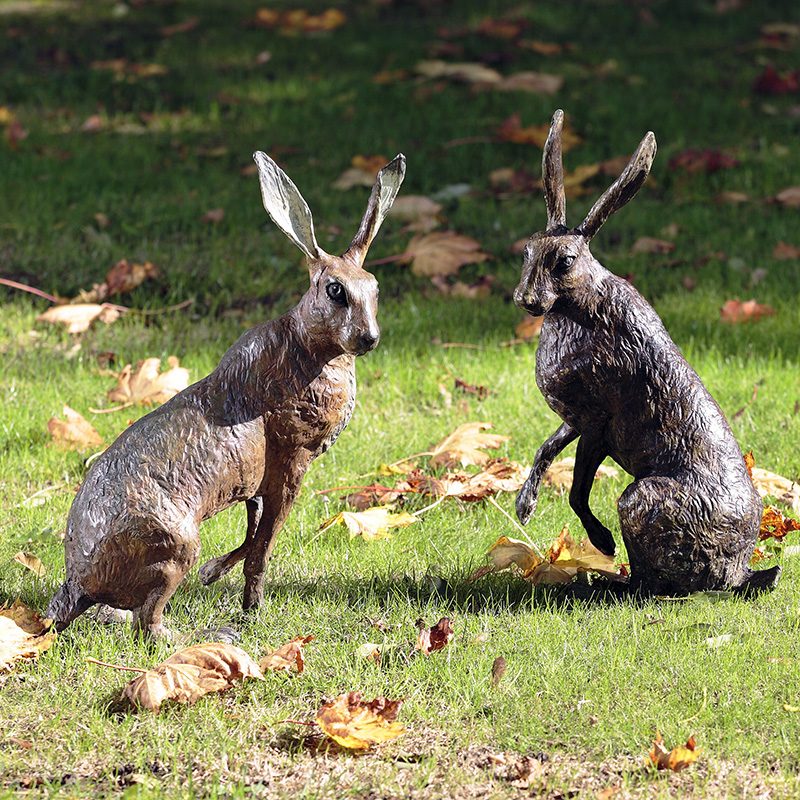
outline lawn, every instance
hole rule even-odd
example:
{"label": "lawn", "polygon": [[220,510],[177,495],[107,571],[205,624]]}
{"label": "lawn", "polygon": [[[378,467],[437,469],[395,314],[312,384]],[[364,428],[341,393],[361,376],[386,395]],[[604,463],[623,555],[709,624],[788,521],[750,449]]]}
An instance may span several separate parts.
{"label": "lawn", "polygon": [[[343,510],[349,487],[393,482],[380,467],[429,450],[464,422],[488,422],[509,440],[490,454],[526,464],[559,423],[534,383],[536,338],[520,342],[516,328],[525,318],[510,299],[522,266],[518,242],[545,226],[538,139],[560,107],[578,141],[566,153],[569,224],[578,223],[649,129],[660,145],[651,176],[636,198],[610,220],[592,243],[594,257],[642,291],[724,411],[743,452],[752,451],[757,466],[800,481],[800,325],[800,201],[800,104],[800,16],[795,3],[696,2],[343,2],[332,15],[326,3],[105,2],[5,0],[0,15],[0,277],[63,299],[90,291],[119,260],[156,265],[159,275],[108,301],[130,308],[110,325],[98,321],[80,335],[36,320],[53,303],[21,289],[0,285],[0,604],[20,601],[42,614],[64,574],[63,532],[70,504],[97,447],[66,451],[52,443],[47,423],[68,405],[89,420],[107,445],[148,407],[98,413],[124,364],[175,355],[194,381],[207,374],[244,329],[291,309],[309,285],[301,254],[264,213],[250,155],[259,148],[277,159],[309,202],[321,247],[341,254],[359,226],[372,178],[347,190],[334,186],[348,168],[405,154],[409,167],[400,195],[437,201],[437,229],[472,237],[490,257],[433,281],[396,257],[414,247],[408,220],[389,215],[367,256],[380,283],[381,345],[357,362],[358,398],[352,422],[331,450],[314,462],[274,549],[262,608],[243,614],[241,569],[204,588],[193,569],[171,600],[165,622],[184,639],[150,646],[132,638],[129,626],[82,615],[41,655],[0,675],[0,797],[439,798],[515,797],[796,797],[800,791],[800,564],[797,532],[768,554],[785,570],[776,592],[745,601],[722,594],[641,600],[591,592],[585,586],[533,586],[509,570],[471,580],[499,536],[523,537],[512,523],[514,493],[475,503],[446,499],[388,538],[369,540],[323,522]],[[233,628],[239,646],[257,659],[298,635],[309,636],[303,672],[276,673],[156,714],[122,708],[117,700],[130,675],[86,660],[148,668],[219,627]],[[408,733],[362,754],[337,747],[311,724],[322,701],[349,691],[404,701],[398,718]],[[525,533],[544,551],[567,523],[576,539],[584,533],[562,492],[547,487]],[[203,559],[236,547],[245,531],[244,507],[238,505],[203,524]],[[701,756],[682,773],[649,769],[647,753],[659,732],[669,749],[694,737]],[[630,478],[622,472],[595,482],[591,507],[615,535],[624,562],[615,502]],[[447,647],[427,655],[414,651],[417,631],[449,617],[455,634]],[[725,303],[753,299],[761,313],[737,323],[723,320]],[[532,91],[502,85],[502,79],[528,72],[543,74]],[[12,560],[19,551],[41,559],[41,576]],[[426,510],[432,498],[408,494],[404,511]],[[368,642],[382,647],[377,663],[358,652]],[[505,675],[491,679],[496,658],[506,659]]]}

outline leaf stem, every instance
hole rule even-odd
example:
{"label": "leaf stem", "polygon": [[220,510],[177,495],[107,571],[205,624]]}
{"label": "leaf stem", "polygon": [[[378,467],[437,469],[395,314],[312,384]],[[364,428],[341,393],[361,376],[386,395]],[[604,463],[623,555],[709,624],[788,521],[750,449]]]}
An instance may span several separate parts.
{"label": "leaf stem", "polygon": [[540,559],[546,561],[545,557],[528,535],[524,528],[509,514],[500,506],[491,494],[487,498],[491,504],[503,514],[525,538]]}
{"label": "leaf stem", "polygon": [[147,673],[149,670],[143,668],[129,667],[112,664],[95,659],[91,657],[87,657],[87,662],[101,666],[115,669],[123,671],[131,671],[143,674]]}

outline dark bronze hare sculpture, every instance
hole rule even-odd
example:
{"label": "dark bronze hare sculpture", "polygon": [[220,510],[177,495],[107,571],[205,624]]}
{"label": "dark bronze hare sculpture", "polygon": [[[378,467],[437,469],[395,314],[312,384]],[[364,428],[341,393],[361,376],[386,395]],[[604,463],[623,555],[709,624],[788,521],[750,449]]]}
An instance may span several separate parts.
{"label": "dark bronze hare sculpture", "polygon": [[516,305],[533,315],[544,315],[536,361],[536,381],[549,406],[565,421],[537,452],[530,474],[515,500],[518,519],[526,525],[535,510],[541,479],[554,458],[571,442],[578,439],[570,505],[580,519],[592,543],[605,554],[614,554],[614,537],[589,509],[589,498],[595,471],[608,455],[635,478],[618,500],[619,525],[629,558],[632,588],[648,593],[685,593],[702,590],[749,590],[775,588],[781,567],[756,572],[747,567],[758,535],[763,506],[752,484],[741,452],[723,413],[669,336],[658,315],[630,283],[606,270],[590,253],[588,244],[609,216],[633,198],[646,179],[656,153],[655,135],[647,133],[620,177],[604,192],[578,228],[567,228],[561,145],[563,111],[555,112],[543,155],[543,185],[548,215],[547,230],[534,235],[526,246],[521,280],[513,295]]}
{"label": "dark bronze hare sculpture", "polygon": [[66,536],[66,580],[50,602],[47,612],[60,631],[95,602],[133,611],[133,629],[154,637],[166,635],[161,616],[168,600],[201,553],[200,522],[242,500],[248,509],[245,541],[233,551],[205,563],[200,570],[201,582],[211,584],[244,559],[244,609],[258,606],[262,600],[265,569],[275,536],[289,513],[311,460],[331,446],[349,421],[355,404],[355,358],[376,347],[380,333],[376,318],[378,295],[377,279],[361,268],[369,246],[395,199],[405,173],[405,158],[400,154],[379,172],[358,232],[342,257],[327,255],[316,242],[311,212],[294,184],[265,153],[255,152],[264,206],[275,223],[306,255],[311,285],[296,307],[280,318],[257,325],[243,334],[226,352],[215,370],[125,430],[91,467],[78,492],[69,513]]}

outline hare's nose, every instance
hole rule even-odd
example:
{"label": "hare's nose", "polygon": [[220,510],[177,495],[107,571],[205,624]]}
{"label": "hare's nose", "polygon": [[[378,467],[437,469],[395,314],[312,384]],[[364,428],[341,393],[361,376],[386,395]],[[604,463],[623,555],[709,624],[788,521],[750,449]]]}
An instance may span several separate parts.
{"label": "hare's nose", "polygon": [[359,335],[358,339],[359,349],[364,352],[374,349],[376,347],[380,337],[380,334],[371,332],[366,332]]}

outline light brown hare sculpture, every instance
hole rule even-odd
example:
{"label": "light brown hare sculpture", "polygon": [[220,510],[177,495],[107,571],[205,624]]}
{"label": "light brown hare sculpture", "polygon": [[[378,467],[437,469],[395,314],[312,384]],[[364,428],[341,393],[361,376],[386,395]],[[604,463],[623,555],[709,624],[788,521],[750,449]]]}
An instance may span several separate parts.
{"label": "light brown hare sculpture", "polygon": [[603,194],[577,228],[567,228],[561,145],[563,111],[555,112],[543,155],[543,184],[548,216],[546,231],[533,235],[526,246],[521,280],[513,295],[516,305],[533,315],[544,315],[536,361],[536,381],[549,406],[564,422],[537,452],[529,477],[515,500],[518,519],[526,525],[536,508],[540,483],[551,461],[570,443],[578,438],[573,485],[568,499],[593,544],[605,554],[614,554],[615,539],[588,507],[594,474],[605,457],[609,456],[635,478],[618,500],[619,525],[630,563],[631,587],[646,593],[686,593],[702,590],[750,590],[774,588],[780,575],[780,567],[755,572],[747,566],[759,533],[763,506],[752,484],[741,451],[720,408],[673,342],[655,311],[629,282],[607,271],[590,253],[588,244],[609,216],[632,199],[647,177],[657,150],[653,133],[647,133],[620,177]]}
{"label": "light brown hare sculpture", "polygon": [[133,611],[133,629],[155,637],[167,634],[161,622],[165,604],[201,553],[199,523],[241,500],[247,505],[247,529],[244,542],[230,553],[206,562],[199,571],[202,583],[211,584],[244,559],[244,609],[254,608],[262,602],[265,568],[277,533],[289,513],[311,460],[331,446],[350,420],[355,402],[355,358],[376,347],[380,333],[377,321],[378,284],[362,267],[369,246],[394,201],[405,174],[405,158],[400,154],[379,172],[362,223],[347,251],[339,258],[325,253],[316,242],[311,212],[294,184],[265,153],[255,153],[264,205],[275,224],[305,253],[312,283],[296,307],[280,318],[257,325],[243,334],[224,355],[215,370],[127,429],[92,465],[71,506],[66,529],[66,580],[50,602],[47,612],[60,631],[95,602]]}

